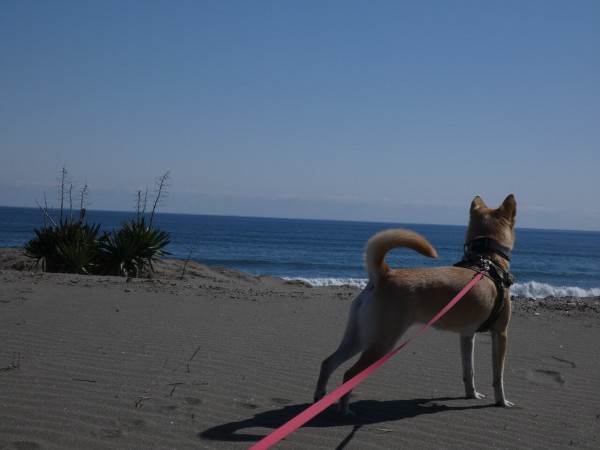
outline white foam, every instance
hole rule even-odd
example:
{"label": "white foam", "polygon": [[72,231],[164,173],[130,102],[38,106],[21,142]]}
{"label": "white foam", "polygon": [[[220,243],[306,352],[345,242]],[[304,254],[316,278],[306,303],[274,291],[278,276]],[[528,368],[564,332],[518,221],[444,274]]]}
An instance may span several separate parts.
{"label": "white foam", "polygon": [[[533,298],[544,298],[549,296],[558,297],[593,297],[600,296],[600,288],[587,288],[560,286],[554,286],[549,284],[532,281],[525,283],[517,283],[510,288],[511,295]],[[368,279],[350,278],[314,278],[292,277],[283,277],[288,281],[300,281],[316,287],[331,286],[341,286],[346,285],[363,289],[367,283]]]}
{"label": "white foam", "polygon": [[368,280],[364,279],[352,278],[314,278],[292,277],[283,277],[284,280],[289,281],[300,281],[316,287],[331,286],[342,286],[346,285],[363,289],[366,285]]}
{"label": "white foam", "polygon": [[562,297],[591,297],[600,296],[600,288],[587,288],[560,286],[555,286],[548,284],[532,281],[525,283],[517,283],[510,288],[511,295],[533,298],[544,298],[550,296],[559,298]]}

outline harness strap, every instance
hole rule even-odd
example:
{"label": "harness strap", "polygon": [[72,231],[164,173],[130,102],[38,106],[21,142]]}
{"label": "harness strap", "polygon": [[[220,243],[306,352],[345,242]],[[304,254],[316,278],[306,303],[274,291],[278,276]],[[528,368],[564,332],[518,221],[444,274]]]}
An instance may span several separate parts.
{"label": "harness strap", "polygon": [[455,266],[469,269],[478,272],[484,270],[484,275],[494,282],[497,292],[496,298],[491,312],[489,316],[480,326],[476,331],[478,333],[486,332],[494,322],[498,319],[506,304],[506,296],[509,288],[514,282],[514,276],[490,261],[481,259],[475,260],[472,258],[466,258],[453,265]]}

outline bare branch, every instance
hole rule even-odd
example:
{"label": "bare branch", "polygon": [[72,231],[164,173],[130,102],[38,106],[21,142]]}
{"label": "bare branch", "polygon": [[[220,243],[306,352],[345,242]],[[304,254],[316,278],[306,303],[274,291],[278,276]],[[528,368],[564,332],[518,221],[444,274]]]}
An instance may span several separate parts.
{"label": "bare branch", "polygon": [[141,209],[141,190],[138,190],[136,193],[136,207],[137,217],[137,221],[139,224],[141,217],[140,218]]}
{"label": "bare branch", "polygon": [[147,206],[148,196],[148,188],[147,186],[144,194],[143,205],[142,213],[142,217],[145,216]]}
{"label": "bare branch", "polygon": [[80,194],[80,205],[79,209],[82,210],[82,209],[86,209],[89,204],[89,187],[87,183],[87,181],[82,188]]}
{"label": "bare branch", "polygon": [[170,178],[170,171],[167,171],[165,174],[157,178],[155,182],[155,198],[152,209],[149,224],[149,228],[152,228],[152,225],[156,208],[157,208],[160,203],[160,200],[168,195],[166,189],[170,186],[169,182]]}
{"label": "bare branch", "polygon": [[70,223],[73,223],[73,192],[74,186],[73,182],[72,177],[69,176],[68,183],[69,192],[68,193],[69,199],[68,197],[69,205],[69,219]]}
{"label": "bare branch", "polygon": [[89,206],[89,201],[88,186],[87,182],[86,182],[81,191],[80,195],[79,216],[78,223],[81,224],[83,223],[87,209],[88,204]]}
{"label": "bare branch", "polygon": [[[47,200],[45,192],[43,192],[44,200],[44,205],[45,205],[42,211],[47,212],[48,210]],[[44,226],[48,225],[47,224],[46,219],[47,221],[46,214],[44,214],[44,215]],[[36,199],[36,202],[41,209],[41,207],[37,201]]]}
{"label": "bare branch", "polygon": [[[42,211],[46,220],[46,218],[56,227],[57,225],[53,218],[52,218],[48,212],[48,210],[47,206],[43,207],[42,207],[36,199],[35,201],[38,206]],[[45,200],[45,195],[44,198]]]}
{"label": "bare branch", "polygon": [[60,215],[59,219],[61,224],[63,221],[63,214],[65,198],[65,194],[68,172],[65,165],[63,167],[60,174],[59,180],[60,188]]}
{"label": "bare branch", "polygon": [[146,190],[142,198],[142,191],[138,190],[136,194],[136,204],[137,218],[137,222],[140,223],[142,219],[143,218],[144,218],[147,205],[148,189],[147,187]]}
{"label": "bare branch", "polygon": [[181,274],[181,279],[183,280],[186,269],[189,262],[195,249],[197,241],[195,241],[191,248],[187,258],[184,263]]}

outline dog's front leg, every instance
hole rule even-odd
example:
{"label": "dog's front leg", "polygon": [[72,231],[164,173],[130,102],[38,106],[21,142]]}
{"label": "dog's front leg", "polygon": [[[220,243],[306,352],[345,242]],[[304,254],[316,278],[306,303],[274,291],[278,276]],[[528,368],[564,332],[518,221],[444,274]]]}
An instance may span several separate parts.
{"label": "dog's front leg", "polygon": [[463,379],[465,387],[466,398],[480,399],[485,398],[483,394],[477,392],[475,388],[474,377],[474,340],[475,334],[471,335],[461,335],[460,338],[461,355],[463,371]]}
{"label": "dog's front leg", "polygon": [[503,380],[504,365],[507,348],[507,344],[508,338],[506,330],[499,332],[492,332],[492,343],[493,353],[492,357],[493,363],[493,375],[494,379],[493,384],[496,404],[500,406],[510,407],[515,405],[507,400],[506,400],[504,391]]}

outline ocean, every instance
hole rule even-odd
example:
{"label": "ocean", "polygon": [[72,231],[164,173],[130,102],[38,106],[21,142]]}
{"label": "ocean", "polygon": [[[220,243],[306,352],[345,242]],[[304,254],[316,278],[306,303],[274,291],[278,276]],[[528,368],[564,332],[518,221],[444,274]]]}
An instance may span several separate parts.
{"label": "ocean", "polygon": [[[185,259],[191,255],[192,260],[212,266],[219,266],[244,272],[253,275],[265,275],[305,281],[314,286],[349,284],[362,287],[367,282],[363,262],[363,250],[367,240],[375,233],[384,229],[398,227],[411,229],[425,236],[438,251],[439,260],[428,259],[408,249],[398,249],[389,253],[386,261],[393,267],[429,267],[454,264],[462,257],[465,226],[287,219],[196,215],[158,213],[155,217],[155,226],[171,233],[171,242],[166,249],[172,258]],[[517,281],[510,291],[514,295],[541,298],[548,296],[564,297],[569,296],[581,297],[600,296],[600,232],[528,229],[518,228],[511,269]],[[0,207],[0,247],[20,247],[34,236],[34,229],[44,226],[43,214],[39,208]],[[90,210],[87,214],[87,222],[101,224],[106,231],[119,227],[122,220],[134,218],[135,213]]]}

